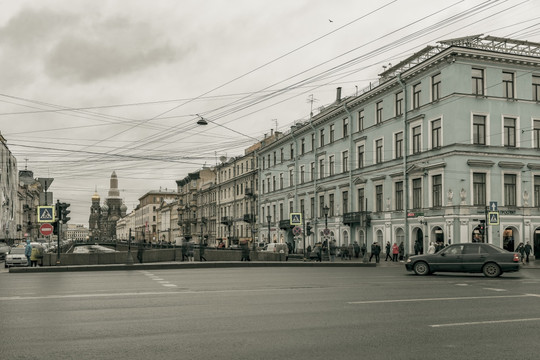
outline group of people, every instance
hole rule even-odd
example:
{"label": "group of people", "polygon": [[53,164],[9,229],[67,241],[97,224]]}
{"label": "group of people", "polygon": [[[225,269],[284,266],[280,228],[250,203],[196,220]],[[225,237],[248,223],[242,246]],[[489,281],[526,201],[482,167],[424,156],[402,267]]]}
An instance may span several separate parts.
{"label": "group of people", "polygon": [[25,247],[25,255],[27,259],[27,265],[33,267],[37,267],[38,263],[39,260],[43,257],[42,250],[36,246],[32,246],[30,239],[27,240],[27,244]]}
{"label": "group of people", "polygon": [[529,257],[532,252],[532,246],[531,246],[529,241],[525,244],[524,245],[521,241],[518,245],[518,246],[515,251],[519,254],[520,254],[520,259],[523,264],[527,263],[528,265],[529,261]]}

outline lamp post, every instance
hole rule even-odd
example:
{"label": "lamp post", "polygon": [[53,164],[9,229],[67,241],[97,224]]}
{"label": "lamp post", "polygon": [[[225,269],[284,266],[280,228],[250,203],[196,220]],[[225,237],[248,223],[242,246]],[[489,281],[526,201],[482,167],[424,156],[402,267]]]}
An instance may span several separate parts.
{"label": "lamp post", "polygon": [[271,230],[270,229],[271,215],[267,215],[268,232],[268,243],[270,243],[271,242],[270,233]]}
{"label": "lamp post", "polygon": [[328,220],[329,208],[326,204],[323,209],[323,213],[325,217],[325,226],[324,233],[325,241],[327,241],[327,247],[326,245],[327,250],[326,251],[330,260],[329,248],[330,246],[328,239],[328,232],[329,234],[328,225]]}

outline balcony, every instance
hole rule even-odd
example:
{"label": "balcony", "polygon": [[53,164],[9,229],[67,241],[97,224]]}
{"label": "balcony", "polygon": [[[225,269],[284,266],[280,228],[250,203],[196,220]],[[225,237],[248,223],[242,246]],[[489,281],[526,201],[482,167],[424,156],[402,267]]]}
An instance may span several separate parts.
{"label": "balcony", "polygon": [[366,218],[369,217],[369,213],[364,211],[359,211],[361,212],[351,212],[343,214],[343,224],[348,225],[358,225],[363,227],[366,226]]}
{"label": "balcony", "polygon": [[225,216],[221,218],[221,224],[225,225],[230,226],[232,225],[233,221],[232,217]]}
{"label": "balcony", "polygon": [[290,220],[286,219],[288,220],[280,220],[279,223],[279,228],[284,230],[288,230],[292,228],[292,226],[290,224]]}
{"label": "balcony", "polygon": [[255,195],[253,189],[251,188],[246,187],[245,190],[245,195],[246,197],[250,197]]}
{"label": "balcony", "polygon": [[255,215],[251,214],[244,214],[243,219],[244,222],[250,223],[254,223],[255,221]]}

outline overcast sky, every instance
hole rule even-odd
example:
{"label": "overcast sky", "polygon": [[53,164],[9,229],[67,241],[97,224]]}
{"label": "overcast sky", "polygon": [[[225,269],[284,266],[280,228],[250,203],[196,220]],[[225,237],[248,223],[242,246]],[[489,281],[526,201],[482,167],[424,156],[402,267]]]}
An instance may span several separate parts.
{"label": "overcast sky", "polygon": [[[395,64],[419,50],[440,40],[470,35],[483,34],[540,42],[540,0],[383,0],[379,1],[265,0],[126,0],[122,1],[76,0],[0,0],[0,130],[18,161],[18,168],[34,170],[34,176],[55,178],[51,188],[55,199],[71,203],[72,223],[88,224],[91,198],[96,188],[103,201],[108,195],[110,174],[116,171],[122,196],[130,212],[147,191],[160,189],[176,189],[176,181],[205,165],[214,165],[219,157],[242,155],[244,149],[274,129],[285,132],[296,122],[308,120],[312,97],[314,110],[335,101],[335,88],[341,86],[345,97],[369,85],[390,62]],[[197,113],[219,125],[196,126]]]}

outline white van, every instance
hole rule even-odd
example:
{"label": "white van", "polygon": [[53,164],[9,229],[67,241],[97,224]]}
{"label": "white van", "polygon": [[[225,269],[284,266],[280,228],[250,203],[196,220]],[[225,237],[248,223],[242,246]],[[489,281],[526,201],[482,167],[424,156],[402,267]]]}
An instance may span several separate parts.
{"label": "white van", "polygon": [[288,255],[288,248],[287,244],[281,243],[269,243],[267,246],[266,251],[270,252],[283,253],[286,255]]}

